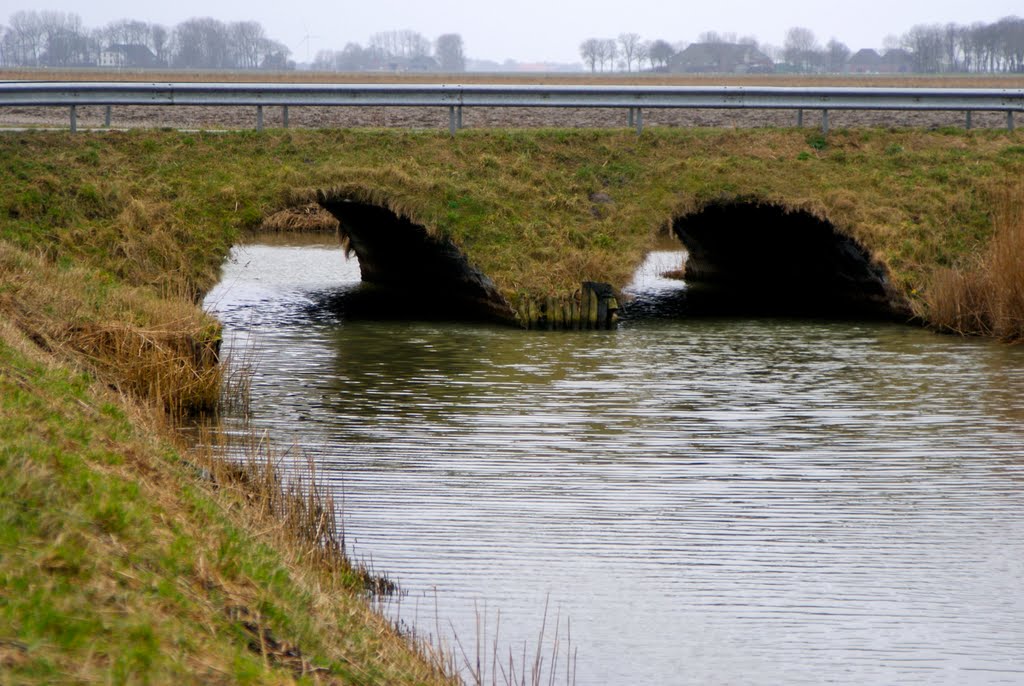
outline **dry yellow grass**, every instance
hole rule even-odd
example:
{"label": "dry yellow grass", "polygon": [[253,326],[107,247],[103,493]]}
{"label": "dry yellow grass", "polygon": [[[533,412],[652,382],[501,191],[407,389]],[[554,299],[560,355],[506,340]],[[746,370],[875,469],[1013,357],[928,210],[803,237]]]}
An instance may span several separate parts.
{"label": "dry yellow grass", "polygon": [[993,195],[994,234],[987,250],[972,260],[973,264],[966,268],[944,268],[936,271],[928,291],[928,318],[937,328],[965,335],[990,335],[1012,340],[1024,340],[1024,184],[1018,182],[1014,187],[998,189]]}

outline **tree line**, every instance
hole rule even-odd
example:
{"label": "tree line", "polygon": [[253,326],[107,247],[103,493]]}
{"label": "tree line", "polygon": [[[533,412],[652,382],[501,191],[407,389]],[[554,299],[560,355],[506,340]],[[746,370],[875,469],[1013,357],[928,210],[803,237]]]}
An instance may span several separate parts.
{"label": "tree line", "polygon": [[[117,20],[95,30],[85,27],[79,15],[65,12],[29,10],[14,12],[7,26],[0,25],[0,66],[51,67],[110,66],[113,52],[131,50],[131,63],[124,66],[199,69],[289,69],[295,67],[289,47],[269,37],[261,24],[254,21],[224,22],[211,18],[191,18],[171,28],[158,24],[129,19]],[[456,72],[465,71],[466,59],[461,35],[446,33],[432,42],[417,32],[405,30],[376,33],[366,47],[351,42],[340,51],[326,50],[318,52],[312,65],[314,69],[344,71],[417,69]]]}
{"label": "tree line", "polygon": [[[887,35],[881,50],[882,55],[895,54],[905,63],[907,70],[919,73],[1024,73],[1024,19],[1013,15],[988,24],[980,22],[969,25],[949,24],[917,24],[901,36]],[[738,37],[730,33],[707,32],[700,34],[696,44],[749,46],[759,51],[786,70],[815,73],[840,73],[847,70],[854,53],[849,46],[835,38],[822,45],[809,28],[794,27],[787,30],[783,47],[761,44],[752,36]],[[663,39],[645,40],[637,33],[621,33],[615,38],[588,38],[579,45],[579,54],[586,68],[592,71],[667,71],[673,59],[690,45],[684,42],[673,43]]]}
{"label": "tree line", "polygon": [[315,70],[334,71],[413,70],[453,72],[465,72],[466,64],[463,41],[459,34],[449,33],[441,35],[433,42],[418,32],[407,30],[376,33],[372,36],[366,46],[353,42],[348,43],[342,50],[322,50],[317,53],[311,66]]}
{"label": "tree line", "polygon": [[290,49],[282,43],[268,37],[262,25],[254,21],[224,22],[211,18],[191,18],[171,28],[158,24],[129,19],[118,20],[96,29],[85,28],[79,15],[65,12],[28,10],[16,12],[10,17],[8,26],[0,26],[0,64],[5,66],[54,67],[95,66],[104,64],[104,53],[130,46],[138,52],[139,47],[145,48],[145,58],[135,55],[135,61],[150,62],[136,66],[200,69],[283,69],[293,66],[289,61]]}

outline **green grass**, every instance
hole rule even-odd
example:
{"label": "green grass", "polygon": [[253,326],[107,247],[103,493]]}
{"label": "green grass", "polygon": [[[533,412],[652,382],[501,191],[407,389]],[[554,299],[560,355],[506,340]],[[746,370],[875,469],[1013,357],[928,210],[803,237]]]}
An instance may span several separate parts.
{"label": "green grass", "polygon": [[330,683],[435,683],[441,680],[380,619],[370,614],[355,577],[321,578],[251,532],[243,495],[203,486],[172,448],[143,433],[109,394],[96,388],[91,377],[43,361],[6,325],[0,332],[0,659],[0,683],[281,683],[295,677],[292,667],[254,651],[243,619],[260,622],[274,637],[302,647],[308,665],[327,668]]}
{"label": "green grass", "polygon": [[[155,132],[112,133],[99,137],[53,133],[12,134],[0,138],[2,238],[21,247],[94,265],[125,282],[200,293],[215,281],[218,267],[232,240],[276,210],[312,197],[317,190],[376,201],[409,216],[435,233],[451,238],[507,295],[525,291],[536,298],[570,293],[585,279],[623,286],[665,222],[714,201],[754,200],[812,212],[854,236],[889,267],[907,292],[924,287],[934,264],[953,263],[985,242],[991,228],[985,200],[994,187],[1024,171],[1019,134],[1003,132],[837,131],[826,138],[800,131],[651,130],[641,137],[618,131],[463,131],[454,139],[436,132],[323,130],[190,134]],[[613,199],[595,211],[590,195],[602,192]]]}

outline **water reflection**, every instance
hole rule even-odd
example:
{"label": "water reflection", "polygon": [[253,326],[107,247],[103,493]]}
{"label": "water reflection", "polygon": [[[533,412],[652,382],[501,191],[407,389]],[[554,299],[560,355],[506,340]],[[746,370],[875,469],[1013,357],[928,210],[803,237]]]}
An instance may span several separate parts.
{"label": "water reflection", "polygon": [[354,549],[397,577],[409,592],[400,613],[434,630],[435,608],[465,636],[474,636],[477,607],[501,608],[503,636],[515,645],[535,640],[545,599],[573,622],[573,640],[579,649],[579,683],[1018,683],[1024,680],[1024,513],[1020,481],[1024,468],[1024,349],[944,337],[894,324],[754,319],[633,319],[617,332],[524,332],[498,327],[421,322],[355,321],[323,307],[321,294],[352,288],[359,272],[334,247],[241,249],[211,301],[226,325],[227,347],[256,336],[263,361],[254,384],[255,421],[313,454],[345,503],[345,527]]}

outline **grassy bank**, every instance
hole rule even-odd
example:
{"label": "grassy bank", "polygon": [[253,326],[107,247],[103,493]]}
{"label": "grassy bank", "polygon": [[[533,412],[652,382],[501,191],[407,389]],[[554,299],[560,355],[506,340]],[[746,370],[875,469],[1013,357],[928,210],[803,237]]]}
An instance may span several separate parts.
{"label": "grassy bank", "polygon": [[294,531],[286,511],[242,473],[231,475],[226,467],[184,460],[153,416],[94,382],[94,377],[58,363],[5,320],[0,333],[0,683],[286,683],[315,675],[319,683],[444,683],[440,676],[369,609],[362,595],[363,582],[352,570],[310,561],[313,549],[299,538],[284,537]]}
{"label": "grassy bank", "polygon": [[[218,325],[196,308],[236,236],[279,211],[324,195],[369,200],[392,209],[457,244],[509,299],[562,297],[589,280],[622,286],[672,220],[712,203],[757,202],[814,214],[854,237],[887,267],[896,286],[925,320],[939,312],[947,274],[991,270],[990,291],[1021,281],[1001,226],[1021,226],[1013,211],[1024,192],[1015,180],[1024,175],[1024,137],[999,131],[837,131],[826,140],[805,131],[662,130],[637,136],[615,131],[464,132],[454,139],[430,131],[325,131],[202,134],[155,131],[90,135],[23,133],[0,135],[0,576],[0,683],[74,681],[178,683],[182,681],[283,682],[314,670],[327,681],[362,683],[428,683],[442,680],[435,670],[366,608],[360,577],[336,558],[322,559],[324,539],[295,537],[279,523],[293,517],[258,479],[224,472],[175,446],[159,417],[209,409],[221,385]],[[324,514],[312,506],[296,515],[306,530]]]}

